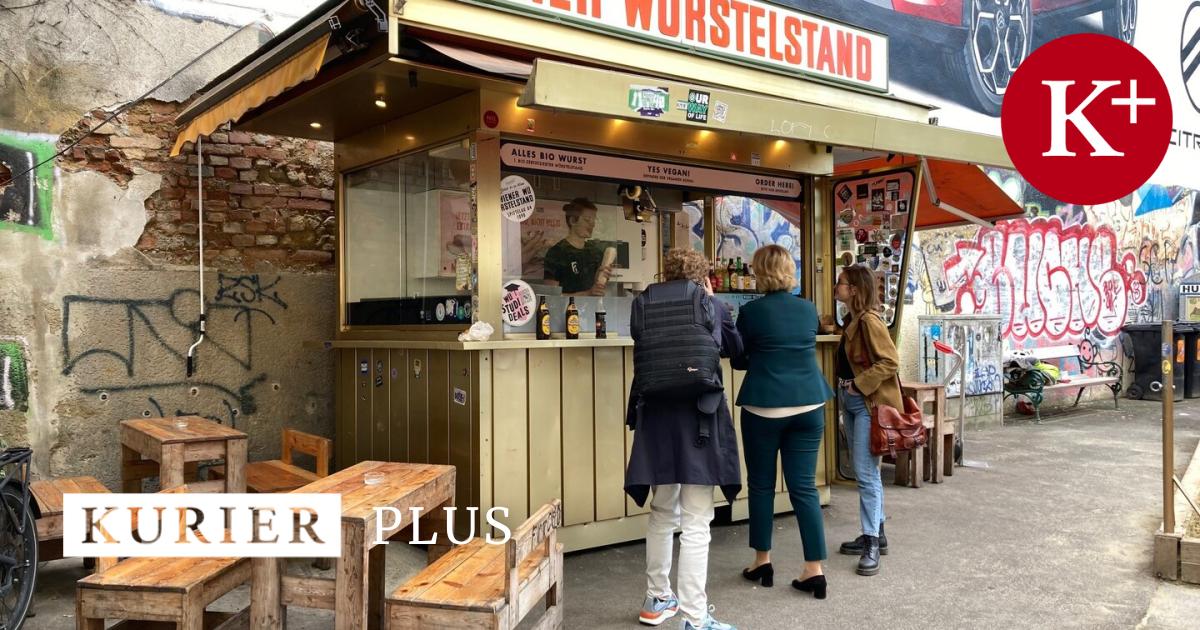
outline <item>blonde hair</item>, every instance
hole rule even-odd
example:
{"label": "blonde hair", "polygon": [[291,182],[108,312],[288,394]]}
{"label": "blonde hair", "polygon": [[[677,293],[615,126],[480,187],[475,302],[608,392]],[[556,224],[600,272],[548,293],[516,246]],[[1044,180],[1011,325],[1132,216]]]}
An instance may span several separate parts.
{"label": "blonde hair", "polygon": [[841,274],[849,286],[855,290],[850,299],[848,306],[852,316],[856,318],[869,311],[879,311],[880,305],[874,274],[867,268],[861,265],[851,265],[843,268]]}
{"label": "blonde hair", "polygon": [[666,254],[663,264],[663,280],[668,281],[684,279],[688,279],[702,285],[707,277],[709,264],[702,254],[690,249],[671,249]]}
{"label": "blonde hair", "polygon": [[760,292],[767,293],[779,291],[790,291],[796,287],[796,266],[793,259],[786,249],[778,245],[773,244],[758,248],[752,258],[752,265],[757,288]]}

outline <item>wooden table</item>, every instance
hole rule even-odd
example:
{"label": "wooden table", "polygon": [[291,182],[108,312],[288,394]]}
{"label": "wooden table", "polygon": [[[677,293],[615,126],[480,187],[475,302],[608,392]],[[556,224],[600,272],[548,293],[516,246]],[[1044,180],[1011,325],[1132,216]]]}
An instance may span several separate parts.
{"label": "wooden table", "polygon": [[122,492],[141,492],[141,479],[158,474],[163,491],[185,484],[185,469],[195,462],[216,459],[225,459],[227,473],[225,479],[188,483],[190,492],[229,492],[242,493],[246,491],[245,470],[247,455],[247,434],[202,417],[186,416],[187,426],[182,428],[176,426],[176,418],[159,418],[126,420],[121,422],[122,463]]}
{"label": "wooden table", "polygon": [[[384,532],[383,539],[395,536],[410,527],[411,508],[419,507],[425,516],[420,523],[420,537],[426,541],[436,532],[439,544],[430,546],[427,554],[430,563],[450,549],[443,507],[454,507],[455,471],[454,466],[365,461],[292,491],[296,493],[340,493],[342,498],[342,550],[335,569],[336,579],[296,577],[285,575],[285,559],[257,558],[252,559],[251,628],[283,628],[288,605],[334,610],[337,630],[380,628],[382,621],[386,546],[376,543],[381,527],[375,508],[392,507],[405,516],[399,528]],[[366,472],[381,472],[386,476],[379,485],[365,485],[362,478]],[[396,542],[406,545],[411,537]]]}

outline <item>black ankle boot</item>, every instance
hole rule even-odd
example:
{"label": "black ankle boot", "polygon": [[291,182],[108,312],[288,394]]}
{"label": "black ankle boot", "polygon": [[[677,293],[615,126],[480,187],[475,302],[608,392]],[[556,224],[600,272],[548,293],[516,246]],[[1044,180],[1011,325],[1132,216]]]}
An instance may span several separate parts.
{"label": "black ankle boot", "polygon": [[[862,535],[852,541],[842,543],[839,549],[839,554],[846,555],[861,556],[864,549],[866,536]],[[888,542],[885,534],[883,525],[879,526],[879,543],[881,555],[888,555]]]}
{"label": "black ankle boot", "polygon": [[791,582],[794,589],[805,592],[811,592],[816,599],[826,599],[827,595],[827,582],[824,575],[818,575],[809,578],[803,581],[796,579]]}
{"label": "black ankle boot", "polygon": [[865,540],[865,546],[857,568],[857,574],[865,576],[872,576],[878,574],[880,567],[880,541],[878,537],[870,536],[864,536]]}

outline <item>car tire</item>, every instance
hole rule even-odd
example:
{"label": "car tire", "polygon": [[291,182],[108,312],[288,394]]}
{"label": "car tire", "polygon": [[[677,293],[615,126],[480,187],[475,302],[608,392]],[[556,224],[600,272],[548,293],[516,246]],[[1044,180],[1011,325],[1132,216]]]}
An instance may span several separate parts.
{"label": "car tire", "polygon": [[1111,6],[1103,10],[1102,17],[1104,32],[1132,46],[1136,29],[1138,0],[1111,0]]}
{"label": "car tire", "polygon": [[952,76],[966,82],[975,109],[990,116],[999,116],[1004,92],[1016,68],[1031,53],[1033,25],[1030,0],[965,0],[963,18],[966,36],[960,49],[951,53],[947,64]]}

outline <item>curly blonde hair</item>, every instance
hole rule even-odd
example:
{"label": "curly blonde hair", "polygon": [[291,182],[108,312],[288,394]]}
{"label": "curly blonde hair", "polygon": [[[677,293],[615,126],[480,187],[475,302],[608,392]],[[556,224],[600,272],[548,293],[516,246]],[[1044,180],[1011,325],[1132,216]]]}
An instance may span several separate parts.
{"label": "curly blonde hair", "polygon": [[709,269],[709,263],[701,253],[690,249],[670,249],[664,259],[662,277],[663,281],[669,281],[683,279],[688,279],[702,285],[707,277]]}
{"label": "curly blonde hair", "polygon": [[764,293],[769,293],[779,291],[790,291],[796,287],[796,265],[790,253],[781,246],[773,244],[756,249],[751,263],[755,277],[757,290]]}

